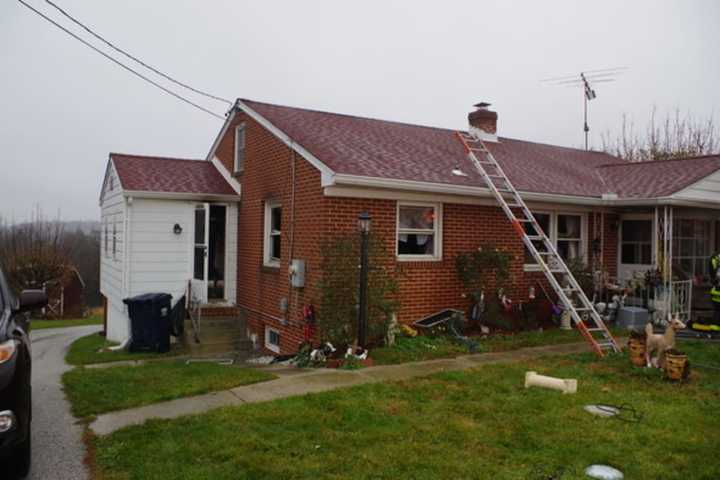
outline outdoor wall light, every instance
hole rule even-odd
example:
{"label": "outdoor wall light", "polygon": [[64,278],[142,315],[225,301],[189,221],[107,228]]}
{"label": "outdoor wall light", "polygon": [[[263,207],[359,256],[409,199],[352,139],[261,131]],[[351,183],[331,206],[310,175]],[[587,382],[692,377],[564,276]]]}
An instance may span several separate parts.
{"label": "outdoor wall light", "polygon": [[182,232],[182,227],[178,224],[176,223],[173,228],[173,233],[177,235],[180,235]]}
{"label": "outdoor wall light", "polygon": [[370,231],[371,223],[371,217],[368,212],[362,212],[358,218],[358,231],[362,233],[367,233]]}

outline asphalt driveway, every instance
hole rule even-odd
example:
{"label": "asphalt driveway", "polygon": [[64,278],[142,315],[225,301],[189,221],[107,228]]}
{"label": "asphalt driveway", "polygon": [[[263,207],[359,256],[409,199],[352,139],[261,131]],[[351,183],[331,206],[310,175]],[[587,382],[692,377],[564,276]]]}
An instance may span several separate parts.
{"label": "asphalt driveway", "polygon": [[83,428],[70,413],[70,408],[62,390],[61,379],[62,374],[71,368],[64,360],[65,353],[70,344],[77,338],[99,331],[98,325],[66,328],[37,330],[31,333],[33,365],[32,370],[33,401],[32,448],[33,452],[30,479],[81,480],[88,478],[87,471],[83,463],[85,448],[82,439]]}

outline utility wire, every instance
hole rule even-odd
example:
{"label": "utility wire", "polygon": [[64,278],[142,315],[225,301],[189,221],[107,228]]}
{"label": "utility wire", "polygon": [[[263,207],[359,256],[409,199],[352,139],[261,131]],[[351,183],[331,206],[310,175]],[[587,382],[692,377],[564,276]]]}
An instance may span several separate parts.
{"label": "utility wire", "polygon": [[126,65],[96,47],[34,8],[28,4],[23,0],[18,0],[18,2],[44,19],[74,38],[93,50],[119,66],[167,93],[168,94],[182,101],[219,119],[224,120],[224,117],[204,107],[185,98],[179,94],[159,84],[141,73]]}
{"label": "utility wire", "polygon": [[62,8],[50,0],[44,0],[50,5],[71,21],[83,29],[91,35],[111,48],[164,78],[176,84],[193,92],[230,105],[234,104],[230,100],[217,96],[211,94],[195,88],[177,80],[120,48],[97,33],[68,13]]}

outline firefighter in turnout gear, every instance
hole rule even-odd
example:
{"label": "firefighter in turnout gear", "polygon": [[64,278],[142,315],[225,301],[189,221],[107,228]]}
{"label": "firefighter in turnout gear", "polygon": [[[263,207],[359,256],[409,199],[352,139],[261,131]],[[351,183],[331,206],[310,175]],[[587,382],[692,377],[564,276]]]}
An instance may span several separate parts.
{"label": "firefighter in turnout gear", "polygon": [[712,286],[710,292],[711,300],[714,307],[714,312],[713,323],[716,325],[720,325],[720,252],[719,252],[712,255],[710,259],[710,278]]}

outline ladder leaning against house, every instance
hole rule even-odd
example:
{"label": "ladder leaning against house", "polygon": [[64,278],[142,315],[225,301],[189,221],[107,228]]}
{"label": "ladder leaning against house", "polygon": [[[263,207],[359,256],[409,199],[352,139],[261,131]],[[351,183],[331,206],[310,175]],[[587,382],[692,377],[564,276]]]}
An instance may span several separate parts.
{"label": "ladder leaning against house", "polygon": [[[483,179],[526,247],[543,272],[565,308],[569,312],[578,329],[588,342],[595,353],[602,357],[608,352],[621,352],[620,347],[609,331],[598,313],[539,224],[492,154],[486,147],[482,140],[471,134],[457,132],[456,135],[464,147],[470,161]],[[535,234],[529,234],[524,227],[529,224]],[[561,285],[561,281],[569,283],[566,289]]]}

